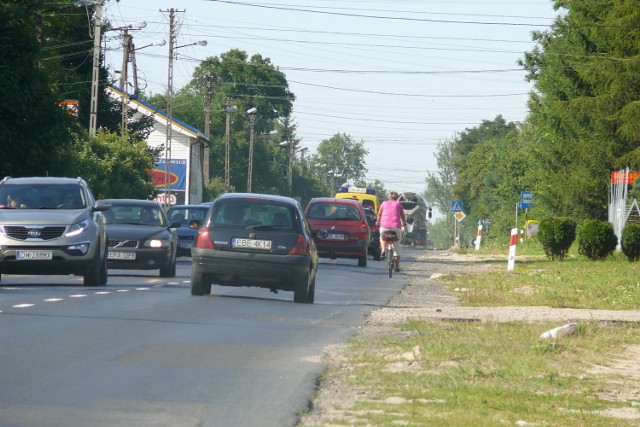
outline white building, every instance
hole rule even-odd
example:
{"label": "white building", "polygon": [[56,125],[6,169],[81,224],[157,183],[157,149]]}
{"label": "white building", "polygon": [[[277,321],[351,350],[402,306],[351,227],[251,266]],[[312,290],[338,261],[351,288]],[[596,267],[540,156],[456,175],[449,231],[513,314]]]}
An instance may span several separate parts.
{"label": "white building", "polygon": [[[169,162],[169,197],[171,205],[182,204],[201,204],[203,196],[203,178],[202,169],[203,147],[210,142],[205,135],[196,129],[172,117],[171,122],[171,143],[169,152],[165,147],[167,140],[167,113],[139,99],[133,99],[131,95],[127,95],[127,108],[139,114],[155,118],[154,129],[146,140],[150,148],[163,148],[161,157],[157,163],[155,169],[150,172],[158,190],[158,196],[156,200],[164,203],[166,194],[165,179],[167,169],[165,165]],[[122,92],[120,88],[111,85],[106,87],[107,94],[116,101],[122,102]]]}

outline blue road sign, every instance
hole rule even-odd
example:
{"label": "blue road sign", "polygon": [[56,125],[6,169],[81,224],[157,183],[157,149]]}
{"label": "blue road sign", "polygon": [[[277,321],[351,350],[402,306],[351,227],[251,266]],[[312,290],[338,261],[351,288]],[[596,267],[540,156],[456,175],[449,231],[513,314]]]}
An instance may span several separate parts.
{"label": "blue road sign", "polygon": [[458,212],[462,211],[462,201],[458,200],[451,202],[451,211],[454,212]]}
{"label": "blue road sign", "polygon": [[532,192],[527,192],[523,191],[521,194],[520,208],[523,209],[528,209],[532,207],[533,206],[534,196]]}

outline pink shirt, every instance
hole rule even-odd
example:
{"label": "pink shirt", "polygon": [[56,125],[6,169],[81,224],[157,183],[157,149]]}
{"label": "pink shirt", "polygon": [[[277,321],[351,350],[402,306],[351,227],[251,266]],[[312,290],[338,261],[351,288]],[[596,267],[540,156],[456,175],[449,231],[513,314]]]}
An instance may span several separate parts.
{"label": "pink shirt", "polygon": [[403,208],[400,202],[392,200],[385,200],[381,205],[379,211],[379,219],[380,227],[385,228],[402,228],[402,222],[401,215],[403,211]]}

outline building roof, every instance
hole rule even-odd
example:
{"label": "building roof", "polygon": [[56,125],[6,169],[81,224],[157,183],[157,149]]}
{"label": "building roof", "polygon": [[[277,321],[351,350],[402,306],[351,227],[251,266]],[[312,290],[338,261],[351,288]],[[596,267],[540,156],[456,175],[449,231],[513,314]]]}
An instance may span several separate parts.
{"label": "building roof", "polygon": [[[153,117],[157,122],[166,125],[167,121],[167,113],[163,110],[156,107],[143,100],[138,98],[131,94],[127,94],[127,104],[128,108],[133,109],[144,115]],[[209,141],[206,135],[195,128],[171,116],[170,124],[171,122],[172,129],[193,138]],[[118,87],[114,85],[107,85],[106,88],[107,94],[114,99],[121,101],[123,91]]]}

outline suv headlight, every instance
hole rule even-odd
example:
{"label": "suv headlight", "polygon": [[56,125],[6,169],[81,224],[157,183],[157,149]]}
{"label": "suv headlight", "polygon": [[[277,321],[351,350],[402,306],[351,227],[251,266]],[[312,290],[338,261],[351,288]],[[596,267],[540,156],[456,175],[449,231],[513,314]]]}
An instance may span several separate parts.
{"label": "suv headlight", "polygon": [[71,237],[76,236],[82,233],[87,229],[89,228],[89,220],[84,220],[84,221],[71,225],[65,235],[65,237]]}

